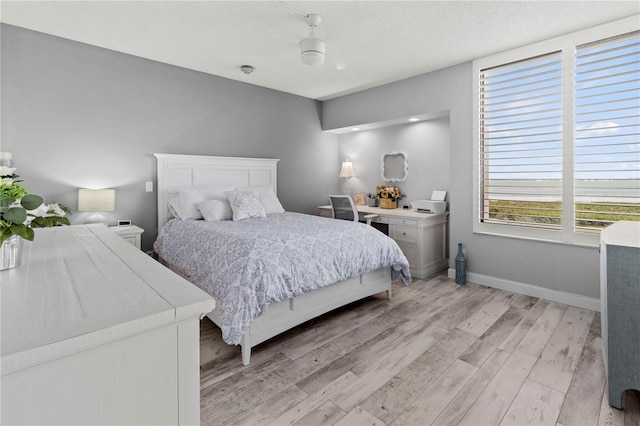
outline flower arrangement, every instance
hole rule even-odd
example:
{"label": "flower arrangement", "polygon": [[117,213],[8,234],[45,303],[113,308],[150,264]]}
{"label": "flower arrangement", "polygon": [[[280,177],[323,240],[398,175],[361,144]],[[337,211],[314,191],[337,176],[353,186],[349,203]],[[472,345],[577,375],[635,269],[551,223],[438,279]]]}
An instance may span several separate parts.
{"label": "flower arrangement", "polygon": [[378,186],[376,190],[376,194],[377,198],[386,199],[390,199],[394,201],[403,197],[398,187],[394,186],[388,186],[383,184]]}
{"label": "flower arrangement", "polygon": [[46,205],[42,197],[32,194],[28,194],[26,188],[20,184],[19,176],[15,174],[15,168],[0,165],[0,243],[15,235],[30,241],[34,240],[34,232],[32,228],[43,227],[51,227],[55,225],[70,225],[69,220],[64,216],[71,211],[65,206],[57,203]]}

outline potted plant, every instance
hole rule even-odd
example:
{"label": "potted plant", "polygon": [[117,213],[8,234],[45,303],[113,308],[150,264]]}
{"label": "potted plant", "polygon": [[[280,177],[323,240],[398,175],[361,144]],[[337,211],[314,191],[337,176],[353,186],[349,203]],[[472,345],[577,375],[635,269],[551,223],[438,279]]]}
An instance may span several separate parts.
{"label": "potted plant", "polygon": [[26,188],[20,184],[19,176],[15,174],[15,168],[0,165],[0,270],[10,269],[20,265],[21,257],[22,239],[33,241],[35,236],[33,228],[42,227],[51,227],[55,225],[69,225],[69,221],[65,216],[70,210],[66,207],[57,203],[46,205],[42,197],[34,194],[28,194]]}
{"label": "potted plant", "polygon": [[390,209],[397,208],[397,200],[401,198],[402,195],[398,187],[394,186],[388,186],[384,184],[378,186],[376,190],[376,195],[379,201],[379,208],[386,208]]}
{"label": "potted plant", "polygon": [[366,198],[367,196],[368,201],[367,203],[369,207],[377,207],[378,203],[378,199],[377,198],[376,193],[367,193]]}

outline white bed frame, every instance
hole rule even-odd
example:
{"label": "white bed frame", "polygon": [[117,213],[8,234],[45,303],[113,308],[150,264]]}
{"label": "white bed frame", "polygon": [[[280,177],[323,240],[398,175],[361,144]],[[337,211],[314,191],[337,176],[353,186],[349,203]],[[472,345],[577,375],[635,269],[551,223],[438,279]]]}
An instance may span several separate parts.
{"label": "white bed frame", "polygon": [[[382,268],[377,270],[322,288],[285,301],[270,305],[265,313],[255,320],[244,334],[241,341],[242,364],[249,365],[252,347],[300,324],[332,310],[363,298],[382,292],[386,292],[387,298],[391,299],[391,268]],[[171,217],[166,203],[169,198],[178,194],[178,187],[218,184],[234,184],[240,186],[270,186],[277,195],[277,167],[278,159],[267,159],[166,154],[156,153],[157,161],[158,231]],[[216,299],[216,309],[207,315],[216,325],[221,326],[220,303]],[[161,259],[164,263],[170,267],[170,259]]]}

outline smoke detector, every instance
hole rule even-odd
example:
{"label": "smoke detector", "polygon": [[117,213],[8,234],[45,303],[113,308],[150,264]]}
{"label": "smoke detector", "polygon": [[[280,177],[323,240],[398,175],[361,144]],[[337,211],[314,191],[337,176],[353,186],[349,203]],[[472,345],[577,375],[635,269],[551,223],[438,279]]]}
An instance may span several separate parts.
{"label": "smoke detector", "polygon": [[250,74],[254,71],[254,67],[250,65],[241,65],[240,68],[241,71],[246,74]]}
{"label": "smoke detector", "polygon": [[308,65],[313,66],[322,64],[324,61],[326,46],[324,41],[316,37],[315,32],[315,28],[320,24],[322,19],[320,15],[316,14],[310,14],[305,17],[306,22],[310,27],[310,33],[308,38],[303,39],[300,43],[301,58],[302,62]]}

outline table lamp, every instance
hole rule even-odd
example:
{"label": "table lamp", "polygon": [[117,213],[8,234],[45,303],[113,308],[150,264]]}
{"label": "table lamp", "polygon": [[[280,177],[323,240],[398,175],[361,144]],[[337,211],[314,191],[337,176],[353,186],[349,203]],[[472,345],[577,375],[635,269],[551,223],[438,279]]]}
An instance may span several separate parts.
{"label": "table lamp", "polygon": [[349,195],[349,189],[348,185],[350,177],[355,177],[356,175],[354,171],[352,163],[347,159],[342,163],[342,167],[340,172],[339,177],[345,177],[346,179],[344,194]]}
{"label": "table lamp", "polygon": [[104,223],[108,226],[108,219],[100,213],[115,211],[115,189],[79,189],[78,194],[78,212],[94,212],[95,214],[90,216],[86,223]]}

